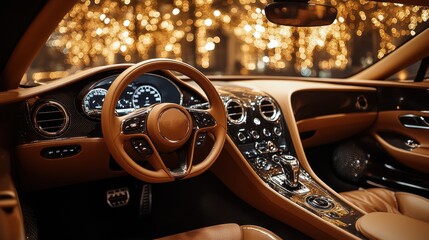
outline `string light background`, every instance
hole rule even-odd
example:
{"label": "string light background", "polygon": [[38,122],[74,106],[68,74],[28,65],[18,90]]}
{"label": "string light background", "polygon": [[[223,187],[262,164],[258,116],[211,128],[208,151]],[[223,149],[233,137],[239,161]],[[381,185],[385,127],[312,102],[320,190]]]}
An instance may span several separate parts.
{"label": "string light background", "polygon": [[[369,65],[385,56],[411,37],[428,26],[429,12],[428,8],[390,3],[336,0],[315,2],[335,6],[338,11],[337,19],[332,25],[320,27],[294,27],[280,26],[267,21],[263,9],[268,0],[166,0],[162,1],[138,0],[82,0],[66,15],[48,41],[40,57],[51,61],[35,62],[31,80],[60,77],[90,67],[121,62],[135,62],[155,57],[172,58],[187,62],[207,73],[216,74],[256,74],[337,77],[345,77]],[[42,68],[47,68],[51,71],[36,72]]]}

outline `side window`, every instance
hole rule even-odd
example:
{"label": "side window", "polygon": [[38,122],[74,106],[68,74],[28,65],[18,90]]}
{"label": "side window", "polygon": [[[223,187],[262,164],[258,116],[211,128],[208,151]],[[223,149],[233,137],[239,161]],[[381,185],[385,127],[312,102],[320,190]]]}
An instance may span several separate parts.
{"label": "side window", "polygon": [[[410,65],[394,74],[387,79],[387,80],[392,81],[414,81],[415,78],[418,72],[422,61],[421,60],[417,62]],[[429,81],[429,68],[427,68],[425,76],[424,81]]]}

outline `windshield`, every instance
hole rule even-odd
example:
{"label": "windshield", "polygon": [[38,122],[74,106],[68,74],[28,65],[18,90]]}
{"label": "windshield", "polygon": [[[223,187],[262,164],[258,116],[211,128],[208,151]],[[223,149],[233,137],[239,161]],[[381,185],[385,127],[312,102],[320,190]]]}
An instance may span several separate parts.
{"label": "windshield", "polygon": [[209,75],[266,75],[345,78],[352,75],[373,64],[428,27],[429,11],[427,7],[405,6],[400,4],[359,1],[317,1],[335,6],[338,11],[337,19],[332,25],[320,27],[290,27],[276,25],[267,21],[263,9],[268,0],[162,0],[158,1],[120,0],[82,0],[76,4],[64,18],[43,47],[22,80],[22,85],[32,85],[57,79],[87,68],[117,63],[136,62],[157,57],[178,59],[188,63]]}

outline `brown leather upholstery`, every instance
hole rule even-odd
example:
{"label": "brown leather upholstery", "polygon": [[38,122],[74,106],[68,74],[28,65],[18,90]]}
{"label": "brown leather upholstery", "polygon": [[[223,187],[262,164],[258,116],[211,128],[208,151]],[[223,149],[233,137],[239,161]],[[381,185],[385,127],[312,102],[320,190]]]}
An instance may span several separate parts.
{"label": "brown leather upholstery", "polygon": [[373,212],[365,215],[358,220],[356,224],[356,228],[366,237],[369,239],[377,239],[400,240],[408,239],[419,240],[427,240],[429,235],[429,223],[424,221],[417,220],[406,216],[405,215],[381,212]]}
{"label": "brown leather upholstery", "polygon": [[272,232],[264,228],[258,226],[250,225],[246,225],[240,226],[236,224],[230,223],[232,224],[224,224],[211,226],[190,231],[169,236],[158,239],[161,240],[197,240],[201,239],[208,240],[278,240],[282,239]]}
{"label": "brown leather upholstery", "polygon": [[368,213],[375,212],[385,212],[405,215],[412,218],[424,221],[429,222],[429,200],[420,196],[413,194],[401,192],[394,192],[386,189],[378,188],[372,188],[374,189],[359,190],[341,193],[342,196],[355,205]]}
{"label": "brown leather upholstery", "polygon": [[282,239],[272,232],[264,228],[258,226],[252,225],[243,225],[242,227],[241,225],[242,238],[240,239],[247,240],[258,240],[256,239],[263,240],[277,240]]}

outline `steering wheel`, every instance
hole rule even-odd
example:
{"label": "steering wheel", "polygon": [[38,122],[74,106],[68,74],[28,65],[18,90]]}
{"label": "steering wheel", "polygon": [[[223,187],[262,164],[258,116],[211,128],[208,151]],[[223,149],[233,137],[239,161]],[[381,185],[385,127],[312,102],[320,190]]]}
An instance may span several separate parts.
{"label": "steering wheel", "polygon": [[[146,182],[156,183],[173,181],[177,179],[189,178],[201,174],[211,166],[220,154],[226,137],[226,117],[224,105],[218,93],[206,76],[193,67],[185,63],[169,59],[152,59],[135,64],[124,71],[113,81],[105,97],[101,117],[101,123],[104,140],[111,154],[118,164],[127,172],[133,176]],[[170,71],[175,71],[187,76],[198,84],[207,96],[210,108],[205,110],[187,108],[174,103],[161,103],[138,109],[126,116],[117,116],[115,110],[118,100],[129,83],[145,73],[152,72],[157,70]],[[213,138],[213,147],[204,160],[193,165],[195,147],[202,134]],[[161,156],[165,153],[171,153],[177,151],[178,159],[174,168],[167,167]],[[130,155],[130,148],[134,149],[138,154],[150,163],[151,168],[144,167],[133,159]]]}

